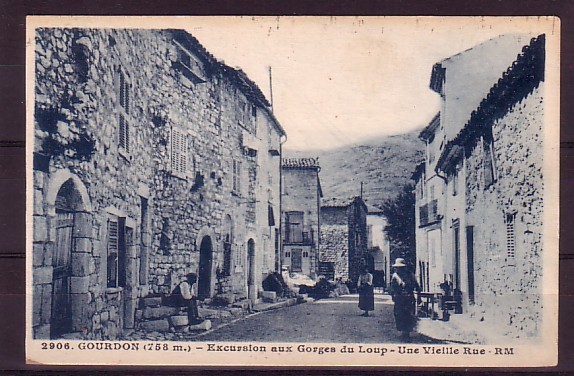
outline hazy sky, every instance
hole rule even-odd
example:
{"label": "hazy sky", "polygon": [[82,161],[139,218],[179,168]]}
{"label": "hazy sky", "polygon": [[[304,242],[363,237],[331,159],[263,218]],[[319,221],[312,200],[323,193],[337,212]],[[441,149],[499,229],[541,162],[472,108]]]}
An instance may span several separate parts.
{"label": "hazy sky", "polygon": [[286,148],[296,150],[331,148],[384,136],[408,132],[425,126],[439,109],[440,97],[429,89],[429,78],[434,63],[500,34],[537,32],[537,19],[469,18],[412,17],[406,18],[380,17],[193,17],[178,19],[171,27],[184,27],[197,38],[218,59],[233,67],[240,67],[257,83],[269,99],[269,77],[268,66],[272,66],[274,113],[288,134]]}
{"label": "hazy sky", "polygon": [[500,34],[532,31],[537,25],[535,17],[529,20],[481,18],[449,18],[430,17],[420,18],[362,17],[238,17],[229,18],[202,17],[185,20],[186,28],[217,58],[234,67],[240,67],[257,83],[269,99],[269,80],[268,67],[272,66],[274,113],[289,135],[285,148],[299,150],[336,147],[383,136],[408,132],[425,126],[439,110],[440,97],[429,89],[430,72],[434,63]]}

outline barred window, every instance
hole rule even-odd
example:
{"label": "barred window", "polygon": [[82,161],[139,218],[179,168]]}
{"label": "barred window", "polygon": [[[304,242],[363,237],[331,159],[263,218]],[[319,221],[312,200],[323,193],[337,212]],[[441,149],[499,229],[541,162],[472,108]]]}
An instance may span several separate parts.
{"label": "barred window", "polygon": [[506,214],[505,220],[506,232],[506,238],[507,258],[510,260],[514,260],[516,255],[516,249],[515,226],[515,213],[510,214]]}

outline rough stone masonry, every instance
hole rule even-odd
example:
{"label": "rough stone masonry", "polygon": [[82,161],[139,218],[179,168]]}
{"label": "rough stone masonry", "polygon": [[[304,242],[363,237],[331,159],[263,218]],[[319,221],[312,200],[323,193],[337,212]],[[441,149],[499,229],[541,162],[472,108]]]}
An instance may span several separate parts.
{"label": "rough stone masonry", "polygon": [[33,262],[33,326],[35,338],[55,338],[74,333],[89,338],[117,338],[123,329],[137,326],[133,316],[141,298],[150,294],[167,294],[189,272],[199,273],[199,293],[206,298],[220,293],[256,300],[261,281],[275,265],[275,225],[269,223],[269,212],[279,213],[279,192],[280,144],[284,131],[269,109],[269,104],[257,86],[242,72],[221,64],[190,35],[178,30],[67,29],[42,28],[36,30],[35,68]]}

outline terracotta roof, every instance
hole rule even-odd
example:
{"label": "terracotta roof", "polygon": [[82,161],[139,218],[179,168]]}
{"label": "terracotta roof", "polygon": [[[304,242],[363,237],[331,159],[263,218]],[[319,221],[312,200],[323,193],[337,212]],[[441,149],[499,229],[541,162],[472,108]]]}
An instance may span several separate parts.
{"label": "terracotta roof", "polygon": [[434,133],[436,129],[440,124],[440,112],[433,117],[433,118],[425,128],[420,132],[419,137],[420,139],[424,140],[428,140],[434,137]]}
{"label": "terracotta roof", "polygon": [[213,74],[217,72],[228,78],[246,97],[249,101],[263,109],[270,118],[275,127],[282,135],[286,135],[285,131],[276,118],[270,108],[270,104],[256,83],[251,80],[240,68],[236,69],[228,66],[222,62],[218,61],[213,55],[206,50],[196,38],[184,30],[178,29],[169,29],[168,31],[174,39],[184,47],[194,53],[202,60],[205,65],[207,74]]}
{"label": "terracotta roof", "polygon": [[464,51],[440,61],[433,67],[430,83],[431,89],[435,90],[438,94],[446,96],[447,104],[441,111],[441,116],[444,127],[442,131],[446,137],[445,142],[452,141],[461,130],[469,118],[470,113],[478,107],[489,91],[511,64],[515,61],[525,45],[529,43],[531,36],[519,34],[506,34],[488,40]]}
{"label": "terracotta roof", "polygon": [[321,201],[321,207],[347,207],[357,202],[364,207],[367,212],[368,209],[364,201],[358,196],[354,197],[342,198],[323,198]]}
{"label": "terracotta roof", "polygon": [[452,141],[448,142],[437,163],[437,168],[445,170],[447,162],[456,156],[456,149],[462,147],[468,152],[480,136],[492,137],[492,123],[506,114],[513,105],[528,96],[544,79],[545,53],[545,35],[543,34],[535,38],[532,38],[530,44],[524,47],[518,57],[506,71],[481,102],[477,109],[472,112],[470,118],[463,128]]}
{"label": "terracotta roof", "polygon": [[282,168],[297,169],[320,169],[319,160],[319,156],[314,158],[284,158],[282,161]]}

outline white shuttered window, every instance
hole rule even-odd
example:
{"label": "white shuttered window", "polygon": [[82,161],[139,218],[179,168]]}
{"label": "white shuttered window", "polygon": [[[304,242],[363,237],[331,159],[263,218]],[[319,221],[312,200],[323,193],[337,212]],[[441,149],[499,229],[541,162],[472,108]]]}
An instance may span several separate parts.
{"label": "white shuttered window", "polygon": [[185,178],[187,173],[188,155],[188,147],[187,134],[181,130],[174,127],[172,127],[171,134],[171,169],[173,174],[180,177]]}

